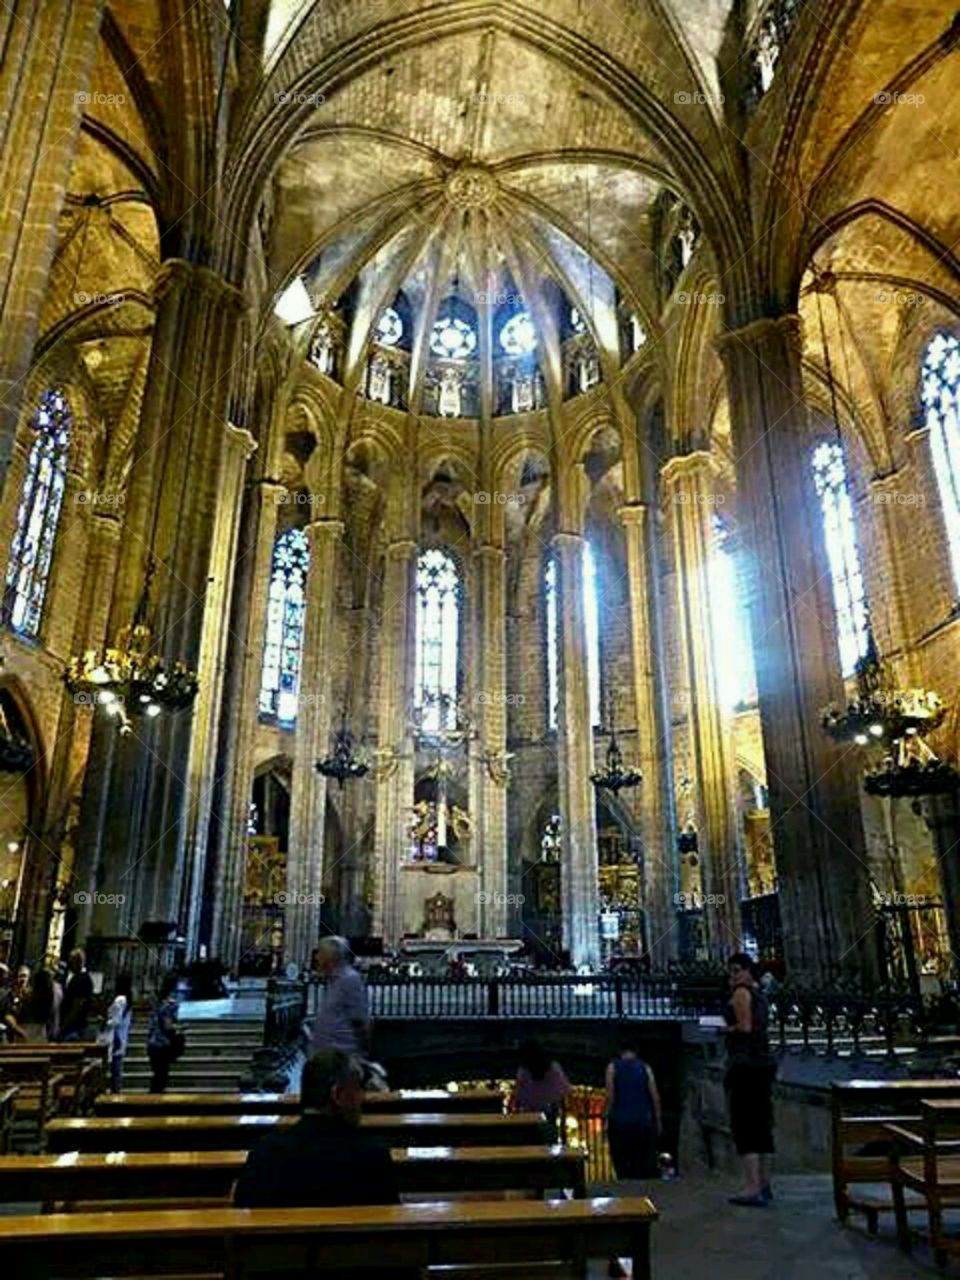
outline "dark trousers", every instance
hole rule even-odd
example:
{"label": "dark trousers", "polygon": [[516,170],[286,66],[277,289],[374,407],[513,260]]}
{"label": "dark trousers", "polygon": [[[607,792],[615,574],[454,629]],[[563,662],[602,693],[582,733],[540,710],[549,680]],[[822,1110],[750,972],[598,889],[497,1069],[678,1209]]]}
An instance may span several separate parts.
{"label": "dark trousers", "polygon": [[173,1060],[168,1047],[158,1048],[148,1047],[148,1055],[152,1070],[150,1093],[162,1093],[166,1089]]}

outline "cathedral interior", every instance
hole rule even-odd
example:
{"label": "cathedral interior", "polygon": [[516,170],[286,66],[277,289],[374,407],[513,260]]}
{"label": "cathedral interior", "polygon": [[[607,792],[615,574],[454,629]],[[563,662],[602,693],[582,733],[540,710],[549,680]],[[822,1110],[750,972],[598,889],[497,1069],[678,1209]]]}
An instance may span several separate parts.
{"label": "cathedral interior", "polygon": [[782,978],[919,985],[955,978],[960,940],[960,262],[958,16],[944,0],[549,0],[9,0],[1,16],[0,544],[6,556],[0,642],[0,945],[9,962],[55,960],[81,942],[102,961],[125,950],[218,960],[232,976],[298,973],[324,933],[348,936],[358,953],[415,957],[454,940],[561,969],[715,963],[744,948]]}

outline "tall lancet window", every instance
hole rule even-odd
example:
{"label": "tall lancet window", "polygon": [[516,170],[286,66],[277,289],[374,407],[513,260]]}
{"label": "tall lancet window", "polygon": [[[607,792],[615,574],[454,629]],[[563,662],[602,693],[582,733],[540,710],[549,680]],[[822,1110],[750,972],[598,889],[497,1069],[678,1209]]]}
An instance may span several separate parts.
{"label": "tall lancet window", "polygon": [[302,659],[306,585],[310,554],[307,536],[303,530],[291,528],[281,533],[275,541],[269,592],[260,697],[260,712],[286,724],[294,724],[297,714],[297,701]]}
{"label": "tall lancet window", "polygon": [[925,410],[932,456],[940,497],[956,587],[960,590],[960,341],[955,335],[940,333],[928,344],[923,367],[922,399]]}
{"label": "tall lancet window", "polygon": [[848,488],[844,453],[838,442],[822,442],[814,450],[812,460],[816,489],[821,506],[825,539],[832,580],[842,672],[844,676],[852,675],[856,663],[867,651],[867,615],[865,593],[852,505]]}
{"label": "tall lancet window", "polygon": [[423,730],[430,732],[457,728],[458,654],[461,582],[459,570],[452,556],[444,550],[433,548],[420,553],[417,569],[417,583],[415,703]]}
{"label": "tall lancet window", "polygon": [[720,516],[714,515],[713,522],[714,540],[709,570],[710,601],[718,672],[718,695],[723,706],[734,709],[750,704],[756,700],[756,680],[751,633],[744,598],[737,555],[733,545],[729,528]]}
{"label": "tall lancet window", "polygon": [[57,532],[61,516],[73,422],[68,402],[61,389],[51,388],[42,395],[31,422],[31,443],[24,481],[21,489],[17,520],[6,576],[3,611],[4,618],[16,630],[27,636],[36,636],[40,630]]}
{"label": "tall lancet window", "polygon": [[[583,571],[587,670],[591,723],[595,727],[600,725],[601,691],[599,635],[599,598],[597,565],[590,542],[585,542]],[[547,690],[548,723],[551,730],[558,727],[560,651],[560,626],[557,561],[552,554],[546,562],[544,577],[546,628]]]}

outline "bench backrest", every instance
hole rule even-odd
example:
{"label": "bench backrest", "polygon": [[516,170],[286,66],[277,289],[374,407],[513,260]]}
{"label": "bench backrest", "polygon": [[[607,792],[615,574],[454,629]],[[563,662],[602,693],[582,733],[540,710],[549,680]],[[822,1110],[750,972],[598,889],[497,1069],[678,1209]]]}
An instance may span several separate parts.
{"label": "bench backrest", "polygon": [[60,1274],[60,1266],[73,1278],[99,1276],[121,1257],[125,1274],[156,1275],[210,1271],[231,1277],[304,1275],[333,1271],[348,1275],[353,1268],[371,1267],[371,1259],[390,1257],[391,1266],[411,1268],[472,1262],[556,1260],[631,1254],[644,1272],[647,1268],[649,1230],[658,1213],[645,1196],[542,1203],[527,1201],[454,1202],[343,1209],[242,1210],[225,1209],[10,1217],[0,1216],[0,1251],[7,1274],[30,1278]]}
{"label": "bench backrest", "polygon": [[[300,1095],[271,1093],[257,1094],[235,1092],[186,1094],[168,1092],[161,1094],[105,1094],[97,1100],[95,1114],[107,1116],[165,1115],[296,1114],[300,1108]],[[477,1113],[503,1114],[503,1096],[495,1090],[472,1090],[454,1094],[441,1090],[402,1090],[385,1093],[370,1093],[365,1096],[364,1108],[367,1113],[400,1113],[425,1112],[446,1114]]]}
{"label": "bench backrest", "polygon": [[[295,1123],[295,1116],[258,1115],[222,1116],[97,1117],[90,1119],[56,1119],[46,1127],[47,1149],[53,1152],[86,1151],[220,1150],[245,1149],[279,1124]],[[544,1142],[544,1120],[539,1113],[521,1113],[505,1116],[483,1113],[476,1115],[406,1114],[363,1115],[361,1125],[392,1146],[530,1145]]]}

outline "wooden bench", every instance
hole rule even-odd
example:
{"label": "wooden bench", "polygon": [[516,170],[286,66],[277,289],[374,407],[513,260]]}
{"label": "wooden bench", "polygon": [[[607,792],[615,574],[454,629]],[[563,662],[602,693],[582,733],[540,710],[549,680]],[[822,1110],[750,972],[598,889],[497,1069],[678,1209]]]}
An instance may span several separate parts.
{"label": "wooden bench", "polygon": [[48,1057],[33,1057],[18,1055],[16,1059],[0,1058],[0,1087],[5,1089],[14,1086],[18,1089],[15,1122],[16,1135],[21,1141],[43,1143],[45,1125],[57,1114],[59,1103],[59,1092],[64,1083],[64,1076]]}
{"label": "wooden bench", "polygon": [[0,1088],[0,1155],[5,1156],[10,1152],[12,1145],[13,1133],[19,1089],[16,1085]]}
{"label": "wooden bench", "polygon": [[[247,1151],[236,1151],[0,1156],[0,1203],[41,1203],[46,1213],[69,1206],[70,1211],[89,1202],[119,1201],[142,1207],[144,1202],[161,1198],[195,1204],[197,1200],[229,1202],[234,1182],[247,1160]],[[513,1147],[401,1148],[392,1151],[402,1194],[450,1194],[468,1192],[530,1191],[540,1194],[552,1188],[570,1189],[576,1199],[586,1197],[585,1153],[558,1146],[517,1146]],[[127,1207],[122,1202],[110,1208]]]}
{"label": "wooden bench", "polygon": [[0,1217],[0,1252],[5,1274],[21,1280],[76,1280],[93,1277],[196,1275],[225,1276],[230,1280],[323,1275],[347,1278],[366,1266],[388,1277],[394,1269],[556,1261],[579,1267],[586,1258],[632,1257],[634,1280],[650,1280],[649,1233],[658,1211],[645,1196],[544,1202],[436,1202],[428,1204],[342,1209],[240,1210],[226,1209]]}
{"label": "wooden bench", "polygon": [[[91,1119],[53,1119],[46,1126],[47,1150],[56,1153],[67,1152],[245,1150],[277,1125],[294,1123],[297,1117],[272,1115],[119,1117],[95,1117]],[[542,1114],[522,1113],[505,1116],[483,1113],[475,1115],[411,1114],[364,1115],[360,1124],[391,1146],[472,1146],[541,1145],[547,1136]]]}
{"label": "wooden bench", "polygon": [[[299,1094],[257,1093],[202,1093],[192,1094],[167,1092],[162,1094],[103,1094],[96,1101],[94,1112],[97,1116],[160,1116],[164,1115],[297,1114],[300,1108]],[[402,1090],[388,1093],[370,1093],[365,1095],[364,1110],[366,1114],[423,1112],[448,1114],[479,1113],[503,1114],[503,1096],[495,1090],[475,1090],[452,1093],[442,1090]]]}
{"label": "wooden bench", "polygon": [[95,1098],[103,1086],[107,1050],[105,1046],[93,1043],[52,1044],[38,1042],[0,1046],[0,1076],[17,1074],[22,1063],[46,1060],[51,1063],[55,1073],[62,1077],[57,1090],[56,1113],[66,1115],[87,1115],[92,1110]]}
{"label": "wooden bench", "polygon": [[[938,1266],[946,1265],[948,1252],[960,1252],[960,1239],[945,1236],[943,1229],[943,1209],[960,1207],[960,1101],[923,1101],[919,1130],[889,1123],[886,1130],[892,1143],[891,1164],[891,1187],[896,1217],[898,1241],[901,1249],[908,1253],[913,1242],[907,1213],[914,1209],[926,1209],[930,1242]],[[908,1203],[907,1194],[920,1198],[918,1203]]]}
{"label": "wooden bench", "polygon": [[892,1194],[860,1194],[851,1192],[851,1187],[878,1184],[890,1189],[892,1140],[887,1128],[889,1124],[915,1125],[921,1120],[923,1099],[931,1098],[960,1100],[960,1080],[938,1079],[895,1081],[857,1080],[833,1084],[831,1090],[832,1172],[836,1213],[840,1222],[846,1222],[851,1210],[866,1214],[868,1231],[877,1233],[879,1212],[895,1210]]}

